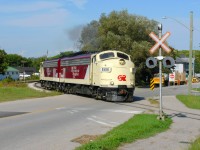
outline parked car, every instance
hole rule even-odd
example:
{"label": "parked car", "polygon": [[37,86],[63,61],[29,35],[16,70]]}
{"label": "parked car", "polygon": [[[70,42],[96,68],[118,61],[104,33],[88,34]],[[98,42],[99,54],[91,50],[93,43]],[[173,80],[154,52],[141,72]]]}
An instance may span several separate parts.
{"label": "parked car", "polygon": [[20,73],[19,75],[20,79],[22,79],[30,77],[30,75],[24,73]]}

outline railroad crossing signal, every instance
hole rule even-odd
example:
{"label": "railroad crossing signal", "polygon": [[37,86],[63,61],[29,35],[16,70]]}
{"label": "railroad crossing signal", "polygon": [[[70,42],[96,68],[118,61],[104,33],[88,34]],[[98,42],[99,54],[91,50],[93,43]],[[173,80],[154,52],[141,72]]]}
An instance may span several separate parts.
{"label": "railroad crossing signal", "polygon": [[171,52],[171,49],[164,43],[169,36],[170,36],[170,32],[166,32],[162,37],[163,38],[159,39],[158,36],[156,36],[154,32],[152,32],[148,35],[157,43],[149,50],[150,54],[152,54],[160,47],[162,47],[164,51],[168,52],[167,53]]}
{"label": "railroad crossing signal", "polygon": [[154,78],[150,79],[150,89],[153,90],[154,90],[155,85],[154,84],[154,79],[152,79]]}

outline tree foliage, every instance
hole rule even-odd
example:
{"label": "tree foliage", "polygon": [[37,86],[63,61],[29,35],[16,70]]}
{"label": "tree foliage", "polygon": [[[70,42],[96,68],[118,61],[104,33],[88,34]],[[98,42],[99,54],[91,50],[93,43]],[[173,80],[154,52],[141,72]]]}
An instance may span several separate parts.
{"label": "tree foliage", "polygon": [[7,54],[6,59],[9,66],[13,66],[14,67],[19,66],[23,66],[27,67],[32,65],[32,63],[31,59],[26,58],[21,56],[17,54]]}
{"label": "tree foliage", "polygon": [[0,74],[4,74],[6,70],[8,65],[6,60],[6,56],[7,54],[4,50],[0,49]]}
{"label": "tree foliage", "polygon": [[99,31],[99,35],[102,42],[101,41],[100,49],[106,50],[109,49],[115,49],[123,51],[127,53],[131,51],[133,46],[134,46],[135,42],[146,41],[150,42],[151,41],[148,35],[151,31],[155,31],[155,27],[157,23],[158,22],[148,20],[147,18],[139,16],[128,14],[128,12],[126,11],[122,11],[118,12],[114,11],[107,16],[103,13],[99,21],[100,22]]}
{"label": "tree foliage", "polygon": [[33,58],[29,58],[27,59],[31,61],[31,66],[28,67],[32,67],[36,68],[37,71],[39,71],[40,65],[40,63],[44,61],[46,58],[46,56],[41,56],[43,57]]}

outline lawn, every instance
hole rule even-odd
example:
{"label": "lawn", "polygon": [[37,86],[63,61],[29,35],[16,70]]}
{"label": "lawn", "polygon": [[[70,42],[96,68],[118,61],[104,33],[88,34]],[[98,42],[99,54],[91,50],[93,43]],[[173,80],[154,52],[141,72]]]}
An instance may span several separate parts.
{"label": "lawn", "polygon": [[189,148],[189,150],[200,150],[200,137],[194,141]]}
{"label": "lawn", "polygon": [[112,130],[101,136],[94,141],[83,145],[75,149],[78,150],[114,150],[118,148],[120,146],[126,143],[130,143],[139,139],[142,139],[150,137],[156,134],[164,131],[168,129],[169,129],[170,126],[172,122],[173,121],[169,118],[165,119],[165,121],[159,120],[156,119],[158,115],[146,114],[140,114],[134,116],[126,122],[112,129]]}
{"label": "lawn", "polygon": [[193,90],[198,91],[200,92],[200,88],[193,88]]}
{"label": "lawn", "polygon": [[33,89],[31,89],[25,86],[23,87],[13,87],[7,86],[9,87],[0,87],[0,102],[12,101],[17,100],[32,98],[37,98],[51,96],[58,95],[61,93],[55,92],[43,92],[37,91]]}
{"label": "lawn", "polygon": [[188,95],[178,95],[176,96],[177,98],[178,99],[188,107],[194,109],[200,109],[200,96]]}

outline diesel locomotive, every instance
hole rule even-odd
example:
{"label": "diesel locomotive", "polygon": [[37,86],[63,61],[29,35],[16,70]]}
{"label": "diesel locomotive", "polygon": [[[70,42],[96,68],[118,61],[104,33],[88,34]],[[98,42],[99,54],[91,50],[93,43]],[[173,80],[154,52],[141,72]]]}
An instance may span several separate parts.
{"label": "diesel locomotive", "polygon": [[129,55],[123,52],[119,51],[111,50],[106,51],[91,53],[80,53],[77,55],[51,60],[47,60],[41,63],[40,70],[40,82],[42,87],[48,89],[53,89],[58,91],[62,91],[69,94],[81,94],[91,96],[97,99],[100,99],[108,101],[133,101],[133,95],[135,87],[135,66],[131,59]]}

